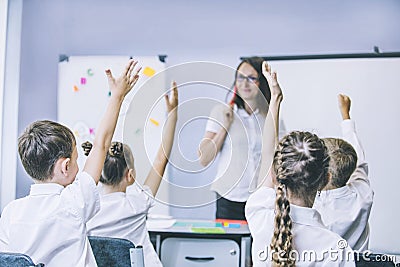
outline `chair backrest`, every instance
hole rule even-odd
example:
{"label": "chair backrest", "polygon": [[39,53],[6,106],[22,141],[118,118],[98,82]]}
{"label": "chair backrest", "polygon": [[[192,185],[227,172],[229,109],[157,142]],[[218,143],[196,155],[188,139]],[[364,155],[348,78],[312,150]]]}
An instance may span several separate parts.
{"label": "chair backrest", "polygon": [[366,253],[355,252],[355,257],[356,267],[393,267],[395,266],[394,262],[387,257],[387,255],[381,254],[370,253],[366,254]]}
{"label": "chair backrest", "polygon": [[42,263],[34,264],[34,263],[31,258],[27,255],[19,253],[0,252],[0,266],[3,267],[25,267],[30,266],[35,267],[39,267],[46,266]]}
{"label": "chair backrest", "polygon": [[130,241],[126,239],[118,238],[105,237],[93,236],[89,236],[89,241],[93,251],[98,267],[113,266],[130,267],[128,266],[137,267],[144,267],[143,254],[142,250],[136,250],[135,245]]}

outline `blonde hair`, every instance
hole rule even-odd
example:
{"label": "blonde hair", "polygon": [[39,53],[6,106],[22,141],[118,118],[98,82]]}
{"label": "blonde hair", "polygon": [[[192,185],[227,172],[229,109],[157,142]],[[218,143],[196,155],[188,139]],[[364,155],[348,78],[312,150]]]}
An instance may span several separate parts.
{"label": "blonde hair", "polygon": [[324,142],[314,134],[307,132],[294,131],[282,138],[275,153],[273,165],[278,185],[276,189],[275,224],[273,237],[270,246],[273,253],[272,261],[274,266],[295,266],[295,259],[291,258],[290,254],[293,250],[292,222],[290,216],[290,203],[288,198],[288,194],[304,200],[307,205],[311,207],[313,203],[317,190],[321,189],[328,183],[328,177],[329,157]]}

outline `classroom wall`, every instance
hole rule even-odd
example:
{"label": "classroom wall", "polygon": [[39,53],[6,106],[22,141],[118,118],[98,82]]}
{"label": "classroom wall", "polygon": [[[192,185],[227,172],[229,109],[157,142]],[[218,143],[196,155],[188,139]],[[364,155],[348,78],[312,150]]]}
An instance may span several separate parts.
{"label": "classroom wall", "polygon": [[[18,134],[31,122],[38,119],[57,119],[57,69],[59,55],[134,55],[149,56],[161,54],[168,55],[167,62],[170,66],[180,63],[196,60],[206,60],[219,62],[234,67],[238,64],[240,56],[261,55],[283,55],[372,52],[373,46],[378,46],[382,52],[400,51],[400,36],[397,31],[400,20],[400,2],[396,0],[374,1],[370,0],[338,1],[301,0],[295,1],[210,1],[187,1],[179,0],[169,1],[155,0],[151,1],[123,0],[110,1],[100,0],[72,1],[68,0],[23,0],[22,20],[18,128]],[[199,209],[171,208],[171,214],[177,217],[213,218],[214,206],[210,205]],[[16,197],[25,196],[29,191],[30,181],[18,160]],[[179,183],[191,184],[188,178],[171,168],[171,179]],[[204,125],[200,124],[193,129],[193,139],[198,141],[202,137]],[[211,179],[216,170],[214,166],[201,175],[208,177],[195,176],[189,179]],[[181,92],[181,99],[188,99],[199,94],[195,89]],[[219,92],[207,91],[207,96],[223,100],[224,96]],[[193,154],[193,147],[181,145],[182,153]],[[191,196],[172,196],[182,198]]]}

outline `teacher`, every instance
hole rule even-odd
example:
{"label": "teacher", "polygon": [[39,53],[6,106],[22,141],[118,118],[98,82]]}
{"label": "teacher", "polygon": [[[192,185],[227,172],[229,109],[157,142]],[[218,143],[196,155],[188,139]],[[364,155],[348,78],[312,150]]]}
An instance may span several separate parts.
{"label": "teacher", "polygon": [[229,103],[216,105],[212,110],[206,127],[204,136],[199,146],[200,165],[207,166],[219,155],[217,174],[211,186],[211,190],[217,192],[216,219],[245,220],[244,208],[251,191],[257,183],[261,154],[261,137],[271,95],[267,81],[262,73],[262,66],[263,58],[257,57],[251,57],[243,60],[238,66],[235,73],[235,78],[233,88],[235,94]]}

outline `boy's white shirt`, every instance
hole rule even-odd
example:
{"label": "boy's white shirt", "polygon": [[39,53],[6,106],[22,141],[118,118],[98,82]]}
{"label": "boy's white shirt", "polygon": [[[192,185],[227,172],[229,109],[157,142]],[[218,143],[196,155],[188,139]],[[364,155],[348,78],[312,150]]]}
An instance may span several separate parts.
{"label": "boy's white shirt", "polygon": [[43,263],[47,266],[97,266],[92,250],[87,237],[86,222],[97,213],[100,207],[99,195],[94,180],[88,173],[83,172],[78,174],[74,182],[66,187],[54,183],[38,184],[32,184],[29,196],[15,200],[6,206],[0,218],[0,251],[15,252],[29,255],[35,263]]}
{"label": "boy's white shirt", "polygon": [[[294,248],[300,256],[296,261],[296,266],[355,266],[353,255],[353,251],[348,246],[343,249],[338,248],[338,244],[342,244],[342,238],[325,227],[322,222],[319,213],[314,209],[291,205],[290,215],[293,223],[292,231]],[[269,247],[272,239],[274,230],[275,206],[276,193],[274,189],[263,186],[251,195],[246,204],[245,212],[251,234],[253,238],[252,249],[252,258],[254,267],[271,266],[270,249]],[[316,261],[307,259],[313,252],[315,257]],[[349,261],[346,260],[346,255],[349,255]],[[308,257],[300,257],[303,253]],[[328,251],[338,251],[332,252],[331,257]],[[262,252],[268,252],[264,255]],[[266,260],[266,255],[269,255]]]}
{"label": "boy's white shirt", "polygon": [[146,224],[146,218],[148,211],[154,204],[154,200],[150,189],[147,185],[141,188],[136,182],[127,188],[126,193],[118,192],[102,195],[100,196],[101,202],[101,209],[87,224],[89,235],[98,236],[103,236],[128,239],[133,242],[135,246],[142,245],[143,247],[145,266],[162,266],[161,262],[158,257],[150,240]]}
{"label": "boy's white shirt", "polygon": [[344,120],[341,124],[343,139],[352,145],[357,152],[358,160],[356,169],[350,178],[346,186],[332,190],[322,191],[320,195],[317,195],[313,207],[319,211],[321,215],[324,224],[331,230],[343,237],[354,250],[361,251],[368,250],[369,236],[369,228],[368,221],[373,201],[373,190],[371,189],[370,182],[368,178],[368,165],[365,160],[364,152],[356,133],[354,120]]}

